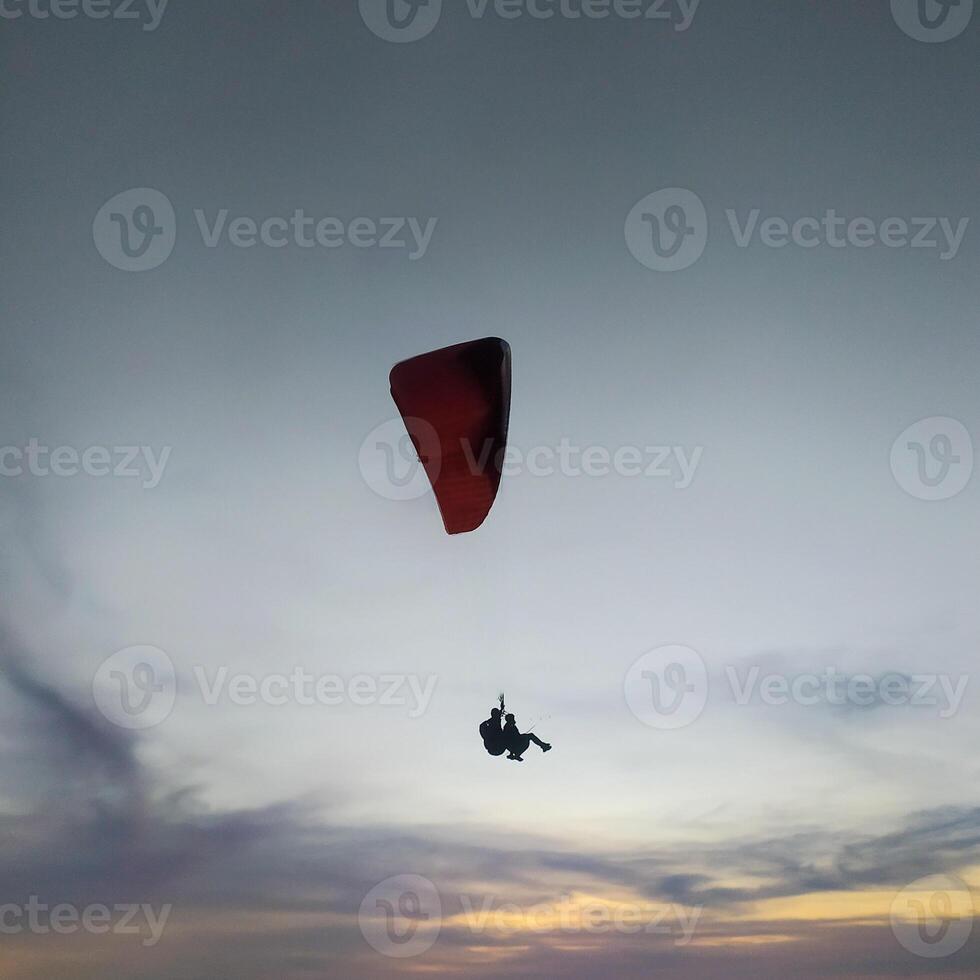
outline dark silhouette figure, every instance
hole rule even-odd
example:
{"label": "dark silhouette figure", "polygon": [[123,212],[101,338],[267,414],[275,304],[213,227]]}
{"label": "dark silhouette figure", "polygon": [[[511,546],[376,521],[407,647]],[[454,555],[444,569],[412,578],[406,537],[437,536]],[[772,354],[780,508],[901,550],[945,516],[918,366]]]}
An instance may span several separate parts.
{"label": "dark silhouette figure", "polygon": [[493,756],[501,756],[508,748],[505,742],[501,721],[502,712],[500,708],[494,708],[491,712],[491,717],[480,724],[479,731],[485,747],[488,753]]}
{"label": "dark silhouette figure", "polygon": [[530,733],[521,733],[516,725],[515,716],[511,714],[506,714],[506,724],[503,729],[503,741],[508,754],[507,758],[514,761],[524,761],[522,757],[532,742],[540,747],[543,752],[548,752],[552,747],[549,743],[545,743],[536,736]]}

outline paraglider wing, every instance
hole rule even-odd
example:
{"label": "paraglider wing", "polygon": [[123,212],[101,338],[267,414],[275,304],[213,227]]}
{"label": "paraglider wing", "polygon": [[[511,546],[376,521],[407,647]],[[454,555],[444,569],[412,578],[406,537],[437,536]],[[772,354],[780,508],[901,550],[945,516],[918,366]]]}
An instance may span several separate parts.
{"label": "paraglider wing", "polygon": [[447,531],[450,535],[473,531],[485,521],[498,491],[509,422],[511,386],[511,346],[499,338],[485,338],[424,354],[397,364],[390,373],[391,392],[431,484]]}

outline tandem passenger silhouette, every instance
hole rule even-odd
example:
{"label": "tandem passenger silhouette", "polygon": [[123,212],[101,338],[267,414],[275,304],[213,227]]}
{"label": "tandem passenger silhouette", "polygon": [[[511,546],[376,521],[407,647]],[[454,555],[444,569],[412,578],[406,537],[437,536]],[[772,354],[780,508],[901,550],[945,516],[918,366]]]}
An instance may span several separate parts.
{"label": "tandem passenger silhouette", "polygon": [[[492,709],[490,717],[480,724],[479,731],[486,750],[491,756],[500,756],[506,752],[509,760],[523,762],[523,753],[526,752],[532,742],[541,748],[543,753],[550,751],[552,746],[530,733],[520,733],[513,714],[504,715],[505,709],[503,693],[499,697],[500,707]],[[506,724],[502,725],[501,716],[505,718]]]}

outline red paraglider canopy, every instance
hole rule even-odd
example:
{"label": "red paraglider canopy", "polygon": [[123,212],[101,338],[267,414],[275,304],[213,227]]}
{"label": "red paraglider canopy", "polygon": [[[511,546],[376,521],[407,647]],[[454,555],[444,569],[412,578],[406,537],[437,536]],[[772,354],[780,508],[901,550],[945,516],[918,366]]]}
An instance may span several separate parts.
{"label": "red paraglider canopy", "polygon": [[509,422],[511,390],[511,351],[508,343],[498,338],[485,338],[424,354],[397,364],[390,373],[391,393],[435,493],[447,533],[456,534],[472,531],[484,523],[498,491]]}

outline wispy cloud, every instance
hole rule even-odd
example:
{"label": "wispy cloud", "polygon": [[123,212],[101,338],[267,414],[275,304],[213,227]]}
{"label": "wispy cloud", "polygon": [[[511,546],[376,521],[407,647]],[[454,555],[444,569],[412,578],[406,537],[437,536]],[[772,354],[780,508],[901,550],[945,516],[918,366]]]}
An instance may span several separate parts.
{"label": "wispy cloud", "polygon": [[[394,820],[360,828],[336,824],[302,800],[252,811],[214,812],[201,807],[193,787],[171,785],[139,761],[139,744],[131,733],[106,727],[29,668],[7,633],[3,658],[7,711],[20,711],[40,785],[70,771],[59,796],[33,800],[35,810],[0,817],[0,902],[23,902],[33,894],[52,904],[118,901],[170,903],[175,910],[160,954],[168,957],[165,974],[148,955],[134,963],[126,946],[100,946],[103,965],[125,962],[131,976],[197,977],[204,959],[215,964],[213,976],[263,976],[274,950],[278,975],[301,977],[328,968],[351,978],[387,975],[395,968],[366,947],[359,935],[356,914],[365,893],[392,874],[418,873],[432,880],[442,895],[446,924],[435,948],[415,963],[415,970],[483,976],[543,976],[560,967],[562,975],[585,976],[600,963],[630,977],[654,966],[666,976],[711,976],[721,969],[721,949],[732,961],[731,977],[786,963],[785,943],[819,944],[829,938],[864,951],[881,942],[887,925],[855,922],[845,903],[835,929],[808,920],[803,899],[817,894],[896,890],[922,875],[962,869],[980,860],[980,808],[940,808],[913,814],[898,830],[867,837],[809,828],[766,837],[746,835],[711,844],[689,843],[629,853],[555,845],[517,836],[506,847],[472,829],[433,826],[406,833]],[[680,950],[665,936],[589,935],[561,930],[474,931],[461,914],[477,900],[533,908],[573,894],[607,896],[610,904],[630,900],[668,907],[704,907],[691,947]],[[757,922],[744,913],[773,899],[799,899],[800,916],[790,921]],[[13,977],[34,977],[48,952],[21,939],[24,967]],[[835,968],[815,958],[813,976],[833,976]],[[968,946],[956,962],[977,965],[977,950]]]}

